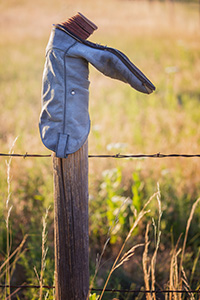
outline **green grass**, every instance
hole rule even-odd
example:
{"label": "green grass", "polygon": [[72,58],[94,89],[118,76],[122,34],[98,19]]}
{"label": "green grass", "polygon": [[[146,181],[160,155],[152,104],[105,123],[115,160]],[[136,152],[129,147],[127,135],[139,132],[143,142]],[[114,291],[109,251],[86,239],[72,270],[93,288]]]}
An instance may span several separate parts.
{"label": "green grass", "polygon": [[[98,29],[90,40],[112,46],[124,52],[152,80],[156,87],[156,92],[149,96],[138,93],[123,83],[107,78],[90,66],[90,114],[92,126],[89,138],[89,150],[90,154],[123,153],[199,153],[200,143],[199,117],[200,113],[200,89],[199,85],[200,69],[199,16],[198,3],[170,3],[154,1],[87,1],[65,2],[61,0],[40,1],[8,0],[0,3],[1,16],[0,65],[0,130],[1,152],[8,152],[14,140],[18,136],[14,151],[22,153],[50,153],[41,143],[38,128],[38,122],[41,106],[41,84],[45,51],[52,24],[66,19],[78,11],[82,12],[98,25]],[[116,210],[127,196],[129,200],[119,215],[120,228],[116,228],[116,235],[112,236],[111,243],[105,254],[105,261],[114,255],[124,241],[133,220],[134,205],[139,211],[146,201],[156,190],[159,181],[162,197],[163,213],[161,227],[163,234],[160,246],[162,252],[158,256],[158,276],[160,285],[167,281],[162,257],[169,257],[171,246],[175,244],[181,232],[185,231],[186,222],[193,203],[200,196],[199,170],[199,159],[167,158],[163,159],[120,160],[116,159],[90,159],[89,181],[90,185],[90,222],[91,270],[93,270],[96,253],[101,251],[107,237],[107,232],[115,218]],[[49,285],[53,282],[53,201],[52,160],[48,158],[23,159],[14,158],[11,165],[11,197],[10,202],[13,206],[10,218],[12,230],[12,251],[18,246],[25,234],[29,234],[26,244],[27,250],[12,279],[13,283],[37,282],[33,267],[40,271],[41,251],[42,215],[51,204],[48,222],[48,238],[49,250],[44,278]],[[5,204],[7,197],[7,171],[4,157],[0,157],[0,253],[4,260],[6,256]],[[190,229],[188,240],[188,247],[185,264],[188,277],[192,274],[192,266],[199,249],[199,227],[200,209],[197,207]],[[117,287],[130,286],[130,282],[137,287],[143,284],[141,269],[131,261],[111,280],[111,285]],[[152,204],[151,213],[142,223],[133,235],[137,242],[144,237],[144,228],[147,222],[158,213],[156,207]],[[95,283],[97,287],[101,286],[108,268],[104,266]],[[199,273],[193,273],[193,288],[197,286]],[[31,292],[26,294],[26,299],[31,299]],[[133,275],[136,268],[138,279]],[[142,257],[139,252],[137,258]]]}

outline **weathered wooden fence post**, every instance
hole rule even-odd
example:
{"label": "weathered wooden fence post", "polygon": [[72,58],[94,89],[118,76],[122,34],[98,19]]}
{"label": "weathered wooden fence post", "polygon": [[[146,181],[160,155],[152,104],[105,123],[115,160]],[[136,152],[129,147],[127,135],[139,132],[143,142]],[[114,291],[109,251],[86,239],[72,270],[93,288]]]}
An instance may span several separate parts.
{"label": "weathered wooden fence post", "polygon": [[89,248],[88,225],[88,146],[87,142],[81,147],[81,149],[65,158],[61,158],[53,157],[54,185],[55,221],[54,225],[55,243],[55,278],[56,300],[85,300],[87,296],[89,288]]}
{"label": "weathered wooden fence post", "polygon": [[88,225],[88,145],[85,141],[88,136],[90,127],[88,107],[89,93],[89,71],[88,66],[89,62],[105,75],[128,83],[138,91],[149,94],[155,90],[154,86],[138,68],[134,66],[124,54],[116,49],[85,41],[98,27],[83,15],[79,13],[61,24],[55,24],[47,48],[46,60],[43,77],[42,108],[39,127],[42,140],[45,146],[56,153],[53,159],[54,177],[55,227],[55,274],[56,300],[86,300],[89,289],[89,248]]}

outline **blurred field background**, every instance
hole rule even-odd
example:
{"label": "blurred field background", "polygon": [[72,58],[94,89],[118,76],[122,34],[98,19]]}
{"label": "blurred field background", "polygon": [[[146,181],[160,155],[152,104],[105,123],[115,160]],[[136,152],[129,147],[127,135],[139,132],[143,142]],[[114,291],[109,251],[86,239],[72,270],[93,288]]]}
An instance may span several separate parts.
{"label": "blurred field background", "polygon": [[[116,48],[126,54],[147,76],[156,86],[156,92],[148,96],[137,92],[123,83],[107,78],[90,66],[90,114],[92,125],[89,137],[89,154],[96,154],[179,153],[200,153],[200,128],[199,124],[200,108],[200,18],[198,1],[159,1],[109,0],[105,1],[21,0],[0,1],[0,129],[1,152],[7,153],[16,137],[14,153],[51,153],[41,144],[38,128],[38,122],[41,106],[41,84],[45,55],[45,49],[53,24],[65,20],[80,11],[98,25],[98,29],[89,40]],[[161,226],[162,235],[156,265],[156,277],[157,287],[167,287],[169,276],[170,253],[174,248],[180,234],[185,232],[186,224],[193,204],[200,195],[200,171],[198,158],[144,159],[137,160],[99,159],[94,158],[89,160],[90,222],[90,238],[91,278],[94,273],[96,255],[102,251],[109,229],[115,221],[117,212],[122,203],[127,199],[119,215],[119,221],[112,235],[103,259],[104,265],[100,270],[93,287],[102,287],[111,263],[128,232],[134,219],[134,207],[139,212],[147,200],[157,189],[157,181],[160,186],[162,208],[163,212]],[[52,162],[50,158],[25,159],[14,158],[8,168],[5,158],[0,157],[0,258],[2,265],[28,233],[25,245],[20,249],[18,261],[10,260],[11,268],[1,269],[0,284],[6,281],[15,284],[28,283],[37,284],[41,269],[43,217],[50,205],[46,221],[48,234],[45,246],[49,248],[45,258],[46,264],[42,283],[52,285],[54,268],[53,255],[53,199]],[[188,236],[184,267],[191,288],[195,289],[199,287],[200,268],[198,259],[200,246],[200,207],[196,207]],[[110,283],[111,288],[143,288],[144,284],[140,249],[132,259],[113,274]],[[143,220],[133,235],[131,243],[144,242],[146,224],[153,218],[158,219],[157,203],[150,204],[151,211]],[[33,289],[18,293],[18,299],[39,299],[38,292]],[[10,291],[5,289],[1,295],[2,300],[9,295]],[[133,299],[129,296],[122,296],[118,299]],[[51,291],[46,299],[54,299]],[[153,228],[151,238],[153,243]]]}

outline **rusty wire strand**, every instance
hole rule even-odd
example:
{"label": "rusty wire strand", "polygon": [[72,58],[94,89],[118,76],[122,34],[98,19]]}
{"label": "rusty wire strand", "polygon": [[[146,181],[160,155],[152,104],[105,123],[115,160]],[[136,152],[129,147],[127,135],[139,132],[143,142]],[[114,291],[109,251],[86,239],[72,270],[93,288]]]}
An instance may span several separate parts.
{"label": "rusty wire strand", "polygon": [[[169,158],[176,157],[189,158],[200,157],[200,154],[163,154],[159,152],[158,153],[152,154],[119,154],[121,153],[114,154],[108,155],[110,154],[102,154],[96,155],[90,154],[89,153],[88,158],[132,158]],[[7,153],[0,153],[0,157],[23,157],[24,159],[27,158],[44,158],[53,157],[53,154],[29,154],[26,152],[25,154]]]}

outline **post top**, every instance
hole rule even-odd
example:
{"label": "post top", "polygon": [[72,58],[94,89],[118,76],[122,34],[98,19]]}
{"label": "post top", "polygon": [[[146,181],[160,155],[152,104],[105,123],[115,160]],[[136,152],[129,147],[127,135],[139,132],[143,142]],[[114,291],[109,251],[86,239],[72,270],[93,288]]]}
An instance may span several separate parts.
{"label": "post top", "polygon": [[67,29],[79,37],[85,40],[86,39],[98,28],[95,24],[82,14],[83,13],[78,12],[77,14],[70,18],[66,21],[61,23],[60,25],[64,26]]}
{"label": "post top", "polygon": [[92,30],[97,30],[98,28],[95,24],[83,15],[82,13],[78,12],[77,14],[83,18],[88,24],[89,25],[94,29]]}

